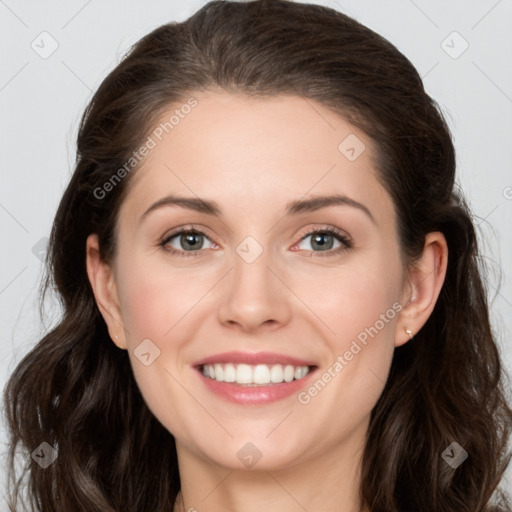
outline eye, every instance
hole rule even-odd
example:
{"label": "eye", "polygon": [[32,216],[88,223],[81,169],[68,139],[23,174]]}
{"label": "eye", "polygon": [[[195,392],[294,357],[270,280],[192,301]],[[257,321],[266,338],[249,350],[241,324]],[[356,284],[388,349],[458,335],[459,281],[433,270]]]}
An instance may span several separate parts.
{"label": "eye", "polygon": [[197,256],[203,247],[205,240],[209,240],[204,233],[192,228],[185,228],[187,229],[182,229],[164,238],[159,245],[163,247],[167,251],[180,256]]}
{"label": "eye", "polygon": [[[299,245],[311,237],[311,243],[312,250],[306,249],[299,247],[300,250],[310,251],[312,256],[334,256],[352,247],[351,241],[348,235],[333,227],[319,229],[319,228],[311,230],[300,240]],[[165,237],[159,244],[164,250],[178,256],[199,256],[204,248],[204,242],[209,239],[204,233],[194,228],[184,228]],[[336,242],[338,243],[338,247],[332,249]],[[214,247],[218,247],[216,244],[210,241]]]}
{"label": "eye", "polygon": [[[302,239],[300,243],[302,243],[309,238],[311,238],[310,244],[312,248],[312,256],[331,256],[336,255],[352,247],[352,245],[349,237],[338,229],[330,227],[330,228],[315,229],[308,232]],[[337,240],[338,246],[332,250]],[[314,254],[319,252],[324,254]]]}

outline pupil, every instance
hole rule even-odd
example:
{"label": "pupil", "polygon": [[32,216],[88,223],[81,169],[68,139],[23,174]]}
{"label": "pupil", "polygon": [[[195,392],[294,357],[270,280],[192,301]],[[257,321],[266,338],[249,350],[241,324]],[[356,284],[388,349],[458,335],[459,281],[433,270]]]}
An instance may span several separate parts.
{"label": "pupil", "polygon": [[313,245],[316,244],[321,248],[325,248],[329,249],[332,248],[332,239],[330,244],[324,241],[325,237],[331,237],[331,235],[327,234],[316,234],[313,238]]}
{"label": "pupil", "polygon": [[192,248],[196,248],[198,245],[200,246],[201,244],[197,244],[197,242],[196,238],[202,235],[196,234],[192,234],[190,233],[182,236],[182,241],[184,238],[185,242],[186,243],[182,246],[186,248],[187,244],[189,244]]}

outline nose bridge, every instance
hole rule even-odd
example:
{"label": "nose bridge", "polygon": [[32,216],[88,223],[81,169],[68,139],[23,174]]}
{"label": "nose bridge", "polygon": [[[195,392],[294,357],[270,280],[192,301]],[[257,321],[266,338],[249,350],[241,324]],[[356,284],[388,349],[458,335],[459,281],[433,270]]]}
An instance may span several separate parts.
{"label": "nose bridge", "polygon": [[248,236],[236,247],[233,264],[234,264],[233,286],[237,287],[239,282],[241,291],[250,292],[250,287],[254,293],[258,293],[268,291],[269,283],[269,275],[271,275],[269,268],[272,264],[272,254],[268,247],[264,247],[253,236]]}
{"label": "nose bridge", "polygon": [[276,263],[273,259],[272,251],[266,247],[252,236],[247,236],[236,248],[233,257],[233,270],[228,280],[227,288],[219,309],[219,320],[223,323],[238,324],[247,330],[255,329],[262,324],[286,323],[289,319],[290,307],[286,292],[286,288],[274,274]]}

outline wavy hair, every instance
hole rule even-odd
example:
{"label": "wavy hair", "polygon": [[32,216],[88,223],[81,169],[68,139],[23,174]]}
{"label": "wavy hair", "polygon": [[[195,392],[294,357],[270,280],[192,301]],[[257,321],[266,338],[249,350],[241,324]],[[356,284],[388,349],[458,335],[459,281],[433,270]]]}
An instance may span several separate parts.
{"label": "wavy hair", "polygon": [[[135,381],[127,354],[114,346],[94,298],[86,272],[85,241],[91,232],[99,235],[101,257],[108,262],[115,256],[118,213],[136,168],[101,198],[98,190],[129,160],[167,109],[199,91],[215,89],[262,98],[291,93],[319,102],[364,131],[373,140],[378,151],[378,178],[392,197],[397,214],[400,245],[405,264],[414,265],[429,232],[440,230],[447,239],[449,254],[446,278],[432,315],[413,340],[395,349],[388,382],[373,410],[364,451],[360,498],[372,512],[488,512],[508,507],[504,493],[499,493],[502,508],[491,504],[510,457],[508,442],[512,421],[501,360],[490,321],[485,278],[471,214],[455,184],[455,154],[450,132],[438,104],[425,92],[421,78],[409,60],[387,40],[346,15],[326,7],[283,0],[211,1],[184,22],[163,24],[137,42],[101,84],[82,115],[77,141],[77,158],[73,174],[57,210],[50,238],[41,301],[50,289],[57,292],[63,315],[16,367],[3,393],[10,436],[9,463],[9,510],[28,505],[32,511],[155,512],[171,510],[181,487],[174,438],[148,410]],[[16,470],[16,449],[29,454],[44,441],[55,447],[59,457],[44,470],[28,455],[19,476]],[[453,470],[440,455],[455,440],[469,453],[469,460]]]}

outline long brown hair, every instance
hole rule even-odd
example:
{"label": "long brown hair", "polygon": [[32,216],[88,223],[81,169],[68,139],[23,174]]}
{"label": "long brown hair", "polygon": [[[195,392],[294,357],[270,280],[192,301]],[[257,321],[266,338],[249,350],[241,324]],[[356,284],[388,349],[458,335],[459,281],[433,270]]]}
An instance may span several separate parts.
{"label": "long brown hair", "polygon": [[[86,237],[98,233],[102,258],[108,262],[115,256],[117,214],[136,168],[105,191],[105,183],[128,162],[166,109],[209,87],[261,97],[290,93],[320,102],[362,129],[378,147],[378,177],[393,199],[399,222],[399,236],[404,261],[411,265],[421,253],[427,232],[443,231],[450,251],[446,280],[431,317],[412,341],[396,349],[387,384],[372,413],[363,459],[361,499],[372,512],[488,511],[510,456],[506,448],[512,421],[512,412],[506,400],[504,374],[489,317],[489,309],[475,230],[466,203],[454,187],[455,155],[449,130],[436,102],[427,95],[414,65],[387,40],[345,15],[325,7],[282,0],[211,1],[185,22],[164,24],[140,40],[102,83],[83,114],[79,129],[76,168],[58,208],[51,233],[42,301],[47,291],[55,288],[62,303],[62,318],[21,361],[10,378],[4,397],[11,436],[9,501],[11,511],[26,501],[34,511],[171,511],[180,487],[174,438],[149,411],[134,380],[128,356],[114,346],[94,299],[85,268]],[[15,473],[17,447],[30,455],[43,441],[57,449],[57,460],[44,469],[27,455],[21,476]],[[469,459],[454,470],[440,454],[455,440],[469,453]],[[500,494],[503,509],[506,498]]]}

